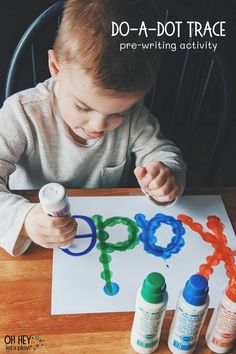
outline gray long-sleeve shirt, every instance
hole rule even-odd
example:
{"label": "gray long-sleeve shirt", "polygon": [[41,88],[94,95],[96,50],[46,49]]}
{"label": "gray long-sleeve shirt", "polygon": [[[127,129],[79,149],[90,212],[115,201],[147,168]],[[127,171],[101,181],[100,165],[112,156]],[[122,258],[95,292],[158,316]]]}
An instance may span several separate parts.
{"label": "gray long-sleeve shirt", "polygon": [[24,237],[19,236],[26,215],[34,204],[19,196],[13,194],[7,189],[6,184],[9,176],[9,185],[11,190],[18,189],[39,189],[45,184],[51,182],[61,183],[65,188],[97,188],[126,186],[131,160],[131,152],[135,155],[136,165],[144,166],[151,161],[161,161],[172,169],[182,189],[184,188],[186,168],[179,150],[172,142],[164,138],[160,131],[160,127],[158,121],[146,108],[141,101],[126,117],[123,124],[113,131],[105,134],[100,139],[88,141],[86,145],[80,144],[73,139],[68,130],[58,111],[55,90],[56,83],[52,78],[33,88],[17,93],[6,100],[0,112],[0,246],[11,254],[16,255],[23,253],[28,247],[31,241]]}

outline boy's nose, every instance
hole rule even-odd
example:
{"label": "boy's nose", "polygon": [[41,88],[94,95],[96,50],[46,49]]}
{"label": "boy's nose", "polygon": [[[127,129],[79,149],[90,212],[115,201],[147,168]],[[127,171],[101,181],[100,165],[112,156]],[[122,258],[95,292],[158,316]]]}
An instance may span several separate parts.
{"label": "boy's nose", "polygon": [[92,127],[95,131],[100,132],[106,130],[107,126],[107,116],[99,113],[98,114],[97,112],[93,118]]}

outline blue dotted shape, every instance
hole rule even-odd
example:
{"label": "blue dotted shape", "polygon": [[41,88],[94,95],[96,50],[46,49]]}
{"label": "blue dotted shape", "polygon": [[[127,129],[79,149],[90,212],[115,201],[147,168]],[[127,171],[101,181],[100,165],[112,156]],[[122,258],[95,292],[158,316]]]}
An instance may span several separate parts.
{"label": "blue dotted shape", "polygon": [[[166,259],[170,258],[172,254],[177,254],[185,244],[183,237],[184,233],[185,235],[185,230],[182,223],[178,220],[171,216],[163,215],[165,214],[157,213],[153,218],[148,221],[143,214],[136,214],[135,219],[137,224],[142,230],[141,234],[139,235],[139,239],[143,242],[144,246],[144,250],[149,253],[161,258]],[[169,225],[172,227],[173,236],[170,243],[165,247],[157,246],[157,238],[155,235],[156,230],[160,227],[162,223]]]}
{"label": "blue dotted shape", "polygon": [[107,295],[112,296],[116,295],[119,291],[119,285],[117,283],[113,282],[109,283],[109,284],[111,288],[111,290],[109,289],[107,283],[103,288],[104,291]]}
{"label": "blue dotted shape", "polygon": [[60,250],[71,256],[82,256],[88,253],[92,250],[96,243],[96,228],[94,223],[92,219],[86,216],[80,215],[73,215],[72,217],[76,219],[81,219],[87,222],[91,230],[91,232],[90,234],[78,235],[75,236],[76,239],[85,238],[90,238],[91,236],[91,242],[87,249],[81,252],[72,252],[69,248],[65,249],[62,249]]}

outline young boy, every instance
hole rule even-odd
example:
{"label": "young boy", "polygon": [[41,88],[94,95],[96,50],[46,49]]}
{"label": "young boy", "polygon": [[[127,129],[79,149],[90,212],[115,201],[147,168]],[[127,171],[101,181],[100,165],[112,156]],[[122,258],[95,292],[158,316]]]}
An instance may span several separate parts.
{"label": "young boy", "polygon": [[[160,62],[158,52],[143,49],[120,51],[119,42],[125,38],[111,36],[111,22],[127,21],[131,27],[139,27],[142,21],[151,25],[151,20],[158,21],[154,15],[151,1],[127,0],[68,0],[65,7],[62,21],[53,50],[49,50],[49,68],[52,77],[34,88],[15,94],[6,100],[0,113],[1,124],[0,139],[0,246],[13,255],[18,255],[24,252],[32,241],[46,248],[61,247],[72,242],[76,232],[76,222],[68,217],[52,218],[44,214],[39,204],[33,204],[21,197],[11,193],[6,186],[9,177],[9,189],[38,189],[48,182],[59,182],[67,188],[94,188],[126,186],[131,160],[131,152],[135,155],[136,162],[135,175],[141,187],[155,201],[164,205],[173,202],[183,191],[185,180],[185,166],[178,148],[161,134],[158,121],[144,106],[143,99],[154,83]],[[126,37],[126,41],[140,43],[144,40],[138,32],[133,31]]]}

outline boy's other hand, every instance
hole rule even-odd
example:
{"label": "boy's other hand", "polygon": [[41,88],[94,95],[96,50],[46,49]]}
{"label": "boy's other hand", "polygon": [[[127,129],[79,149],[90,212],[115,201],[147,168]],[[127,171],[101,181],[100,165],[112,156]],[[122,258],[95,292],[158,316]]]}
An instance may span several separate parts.
{"label": "boy's other hand", "polygon": [[168,202],[172,201],[179,195],[180,191],[180,187],[171,169],[161,162],[158,162],[152,162],[147,165],[148,166],[142,167],[139,166],[135,168],[134,173],[136,177],[141,188],[149,195],[154,199],[159,202]]}
{"label": "boy's other hand", "polygon": [[20,234],[25,234],[30,238],[36,243],[45,248],[57,248],[68,245],[72,243],[75,237],[77,228],[77,222],[73,218],[65,217],[52,217],[44,213],[42,209],[40,204],[36,204],[28,213],[25,218],[25,222]]}

